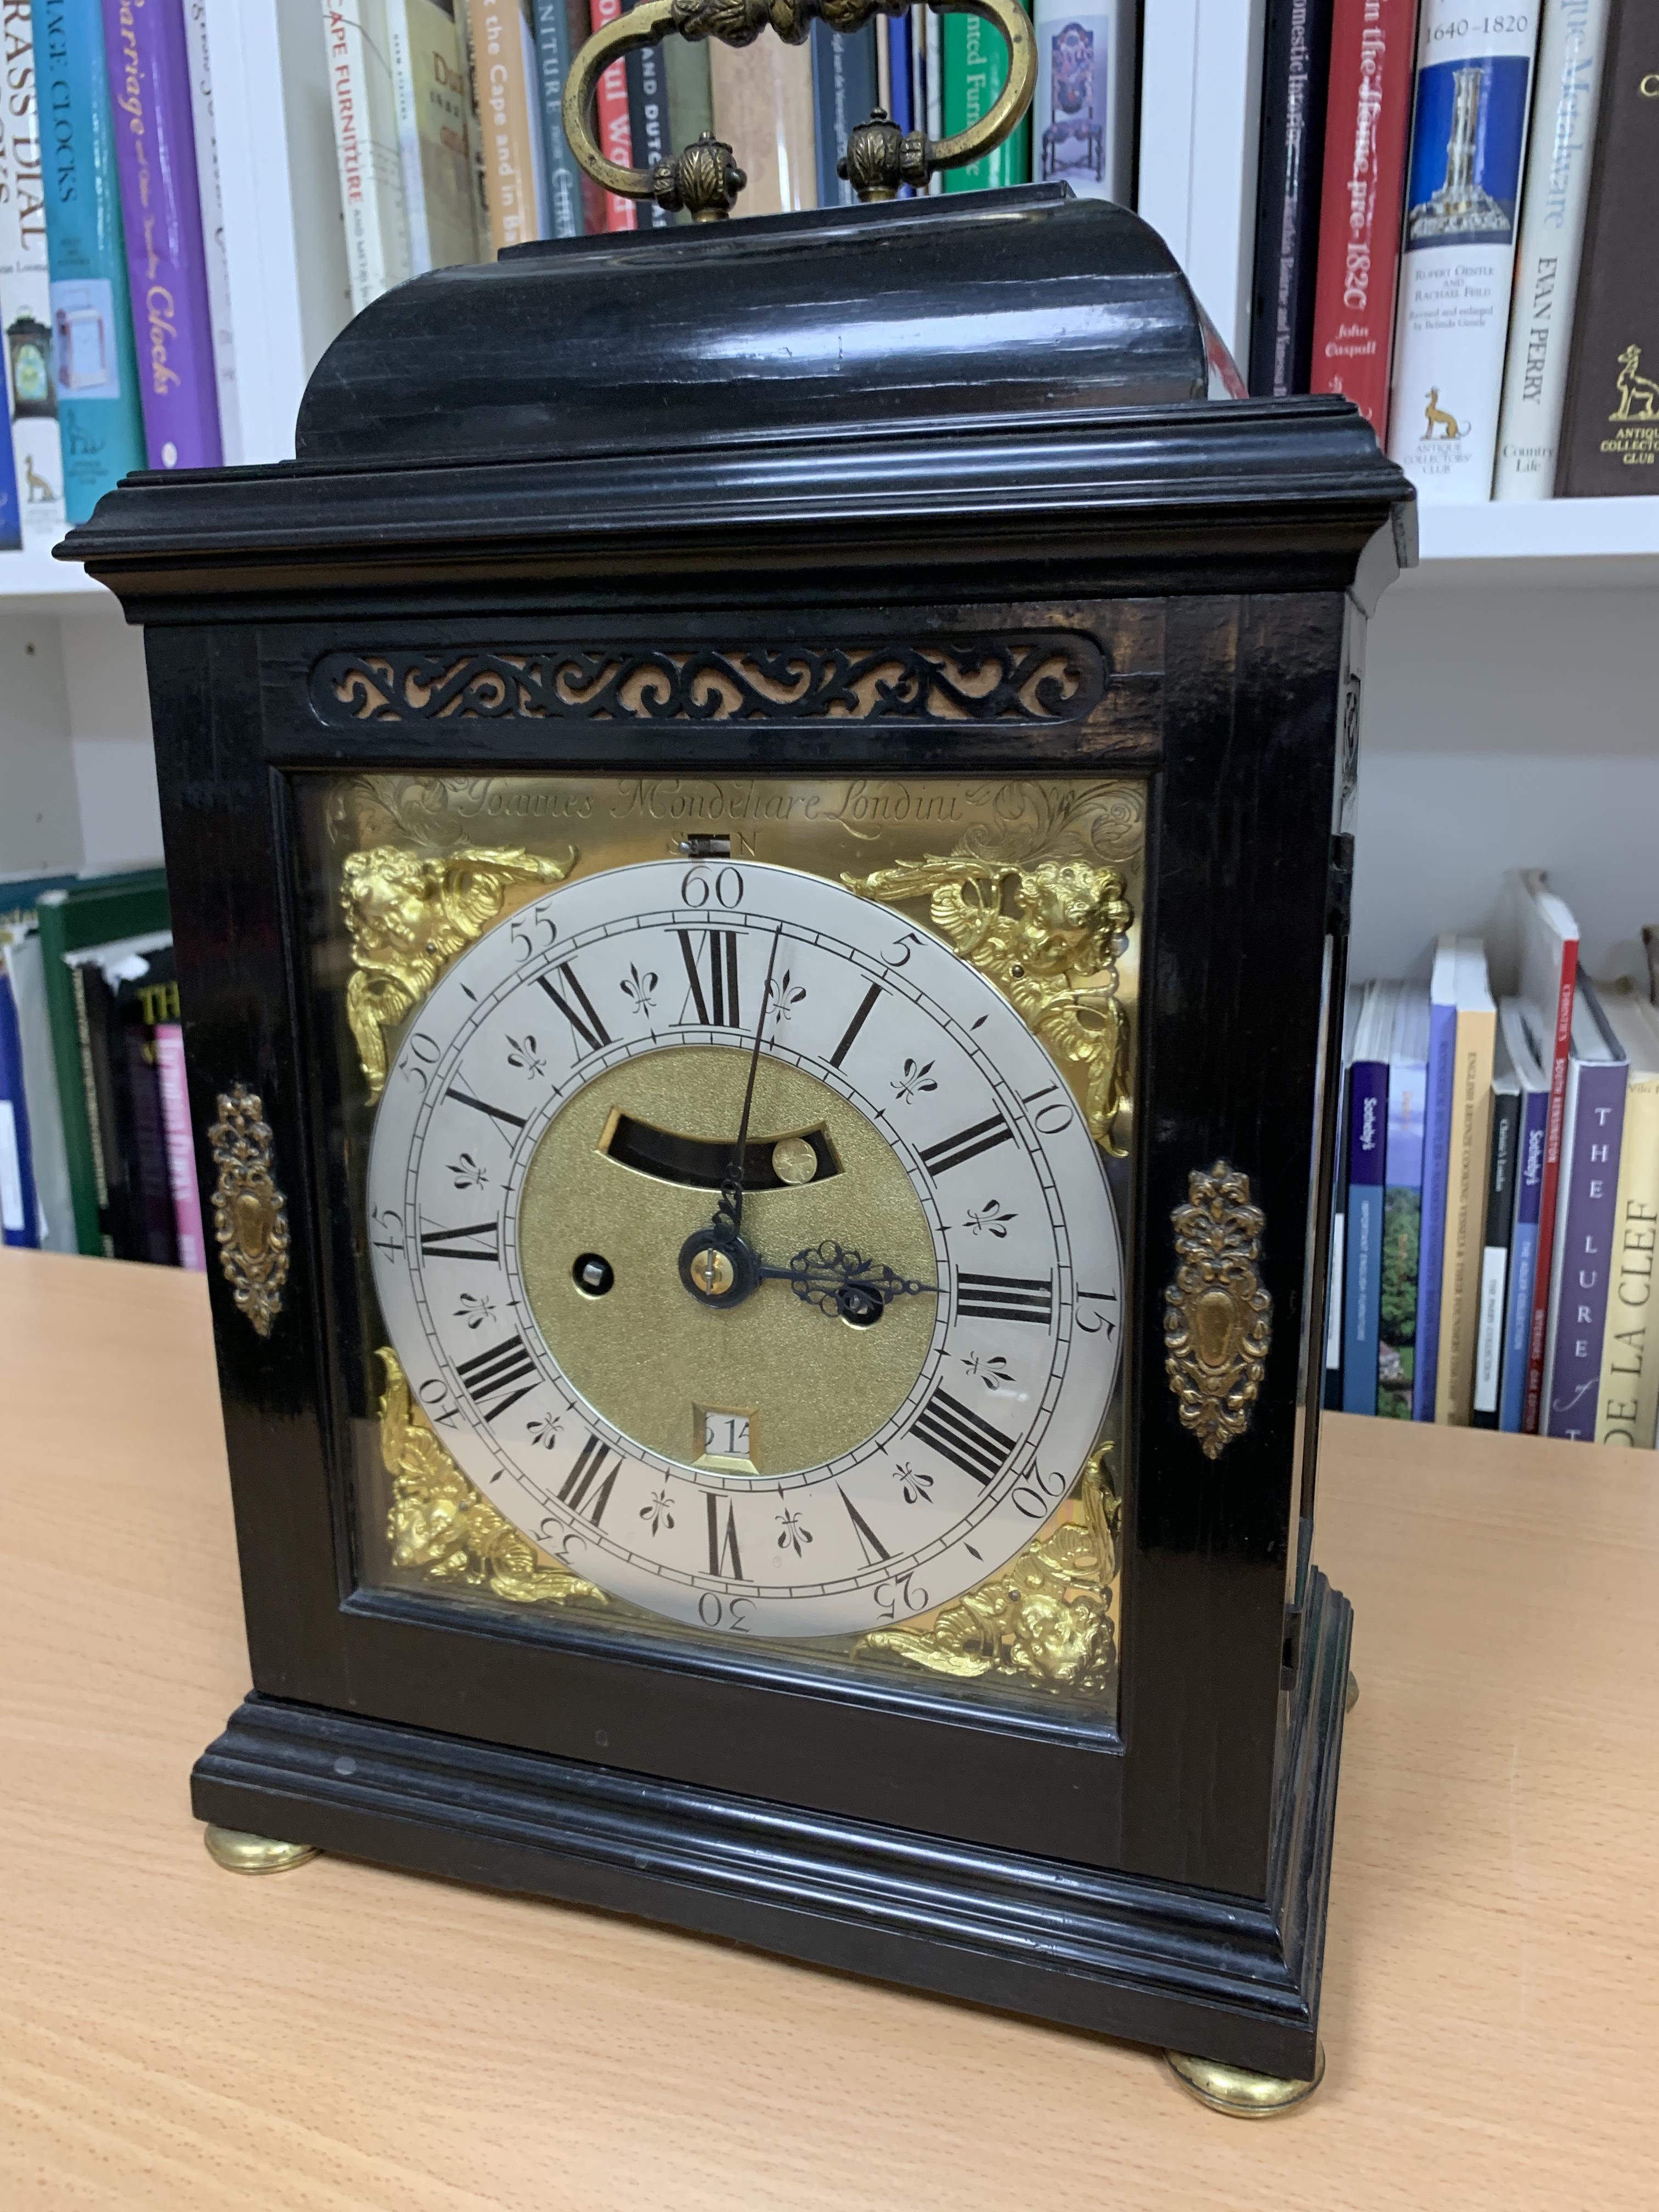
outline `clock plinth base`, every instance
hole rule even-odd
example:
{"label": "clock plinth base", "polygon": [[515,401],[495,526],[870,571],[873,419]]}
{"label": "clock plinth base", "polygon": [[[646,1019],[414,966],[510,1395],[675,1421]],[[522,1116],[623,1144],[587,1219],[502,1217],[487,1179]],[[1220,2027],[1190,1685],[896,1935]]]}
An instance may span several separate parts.
{"label": "clock plinth base", "polygon": [[210,1856],[224,1870],[244,1875],[260,1875],[281,1872],[301,1865],[318,1855],[316,1845],[295,1844],[209,1822],[204,1826],[204,1842]]}
{"label": "clock plinth base", "polygon": [[1241,2118],[1270,2118],[1294,2110],[1310,2098],[1322,2083],[1325,2069],[1324,2047],[1318,2045],[1312,2079],[1302,2081],[1250,2071],[1172,2051],[1164,2053],[1170,2068],[1190,2094],[1213,2111]]}

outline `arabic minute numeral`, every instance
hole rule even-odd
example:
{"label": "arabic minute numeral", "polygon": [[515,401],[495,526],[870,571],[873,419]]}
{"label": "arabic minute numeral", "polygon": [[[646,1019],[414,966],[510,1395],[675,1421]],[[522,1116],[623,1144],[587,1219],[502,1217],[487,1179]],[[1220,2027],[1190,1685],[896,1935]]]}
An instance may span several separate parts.
{"label": "arabic minute numeral", "polygon": [[1014,1486],[1009,1495],[1016,1508],[1028,1518],[1038,1522],[1046,1520],[1068,1486],[1066,1477],[1056,1472],[1044,1473],[1035,1468]]}
{"label": "arabic minute numeral", "polygon": [[423,1091],[426,1087],[432,1070],[442,1055],[437,1042],[424,1032],[416,1031],[408,1039],[403,1066],[405,1078],[416,1083]]}
{"label": "arabic minute numeral", "polygon": [[1115,1334],[1117,1324],[1115,1316],[1095,1311],[1093,1306],[1102,1304],[1115,1306],[1119,1301],[1116,1291],[1079,1290],[1076,1299],[1076,1322],[1080,1333],[1090,1334],[1097,1334],[1103,1329],[1109,1334]]}
{"label": "arabic minute numeral", "polygon": [[726,866],[713,872],[702,866],[688,870],[682,880],[680,897],[684,905],[701,910],[711,903],[730,911],[741,906],[744,896],[744,878],[736,867]]}
{"label": "arabic minute numeral", "polygon": [[[1040,1133],[1050,1136],[1056,1135],[1069,1126],[1075,1117],[1075,1109],[1067,1097],[1054,1095],[1062,1092],[1060,1084],[1052,1083],[1023,1098],[1022,1103],[1027,1109],[1037,1108],[1030,1118]],[[1039,1100],[1048,1100],[1048,1104],[1037,1105]]]}
{"label": "arabic minute numeral", "polygon": [[754,1601],[742,1596],[726,1598],[711,1591],[704,1591],[698,1599],[698,1615],[703,1626],[711,1629],[719,1628],[737,1633],[749,1633]]}
{"label": "arabic minute numeral", "polygon": [[402,1256],[404,1251],[404,1233],[401,1214],[391,1209],[374,1206],[370,1212],[371,1242],[374,1247],[391,1260]]}
{"label": "arabic minute numeral", "polygon": [[916,1582],[914,1570],[908,1570],[877,1584],[872,1595],[878,1616],[887,1620],[911,1617],[927,1610],[930,1602],[927,1589]]}
{"label": "arabic minute numeral", "polygon": [[446,1425],[455,1422],[459,1417],[460,1409],[448,1387],[440,1378],[429,1378],[419,1385],[417,1395],[428,1418],[434,1425]]}

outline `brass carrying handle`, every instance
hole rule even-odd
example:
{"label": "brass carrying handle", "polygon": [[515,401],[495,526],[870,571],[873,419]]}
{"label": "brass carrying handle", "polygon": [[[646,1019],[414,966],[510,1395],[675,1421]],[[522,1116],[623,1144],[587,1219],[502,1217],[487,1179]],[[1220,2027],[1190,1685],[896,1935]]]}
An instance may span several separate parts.
{"label": "brass carrying handle", "polygon": [[[627,52],[675,34],[692,41],[713,37],[735,47],[747,46],[770,28],[792,46],[804,43],[816,18],[840,34],[855,33],[878,15],[903,15],[911,0],[639,0],[583,45],[568,75],[562,102],[562,125],[574,157],[586,174],[609,193],[690,212],[695,221],[717,221],[728,216],[746,180],[731,148],[708,133],[650,169],[620,166],[606,158],[592,135],[592,107],[599,77]],[[1018,0],[927,0],[936,13],[972,12],[994,25],[1008,46],[1009,64],[1006,86],[988,112],[968,130],[933,143],[921,131],[905,134],[879,108],[852,131],[839,168],[862,202],[890,199],[904,182],[922,191],[934,172],[973,162],[1009,137],[1026,112],[1036,88],[1038,63],[1031,22]]]}

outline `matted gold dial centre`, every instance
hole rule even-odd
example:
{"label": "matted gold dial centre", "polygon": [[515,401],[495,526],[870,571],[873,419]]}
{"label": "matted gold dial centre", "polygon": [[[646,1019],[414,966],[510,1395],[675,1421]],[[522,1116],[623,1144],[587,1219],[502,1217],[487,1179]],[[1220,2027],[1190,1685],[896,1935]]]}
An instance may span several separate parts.
{"label": "matted gold dial centre", "polygon": [[[728,1309],[693,1297],[679,1278],[678,1256],[688,1237],[713,1221],[719,1190],[690,1177],[724,1172],[741,1116],[749,1054],[721,1047],[682,1047],[645,1054],[594,1078],[548,1125],[526,1174],[518,1225],[520,1266],[534,1319],[562,1371],[605,1419],[640,1443],[688,1465],[708,1460],[707,1408],[744,1408],[749,1425],[744,1462],[762,1476],[791,1474],[851,1452],[890,1421],[915,1388],[933,1339],[938,1298],[931,1290],[893,1298],[874,1326],[852,1327],[773,1279]],[[786,1268],[795,1254],[834,1243],[925,1284],[938,1280],[934,1241],[908,1175],[877,1126],[823,1083],[765,1055],[757,1070],[746,1157],[775,1163],[769,1188],[749,1188],[743,1201],[742,1236],[763,1262]],[[592,1255],[608,1262],[613,1279],[601,1297],[582,1287],[578,1263]],[[710,1249],[706,1295],[730,1288],[730,1261]]]}

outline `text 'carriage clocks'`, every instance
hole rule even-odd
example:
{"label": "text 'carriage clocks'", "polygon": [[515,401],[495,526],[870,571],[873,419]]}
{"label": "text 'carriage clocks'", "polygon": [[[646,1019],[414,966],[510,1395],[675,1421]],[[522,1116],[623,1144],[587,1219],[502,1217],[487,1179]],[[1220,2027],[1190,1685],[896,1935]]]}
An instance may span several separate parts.
{"label": "text 'carriage clocks'", "polygon": [[376,1293],[412,1392],[466,1476],[532,1540],[599,1589],[690,1625],[779,1638],[856,1633],[925,1612],[973,1587],[1027,1543],[1070,1492],[1101,1434],[1120,1359],[1121,1246],[1097,1144],[1060,1070],[999,989],[944,942],[848,888],[781,866],[673,859],[621,866],[564,883],[497,924],[455,961],[421,1006],[389,1066],[374,1130],[368,1193]]}

